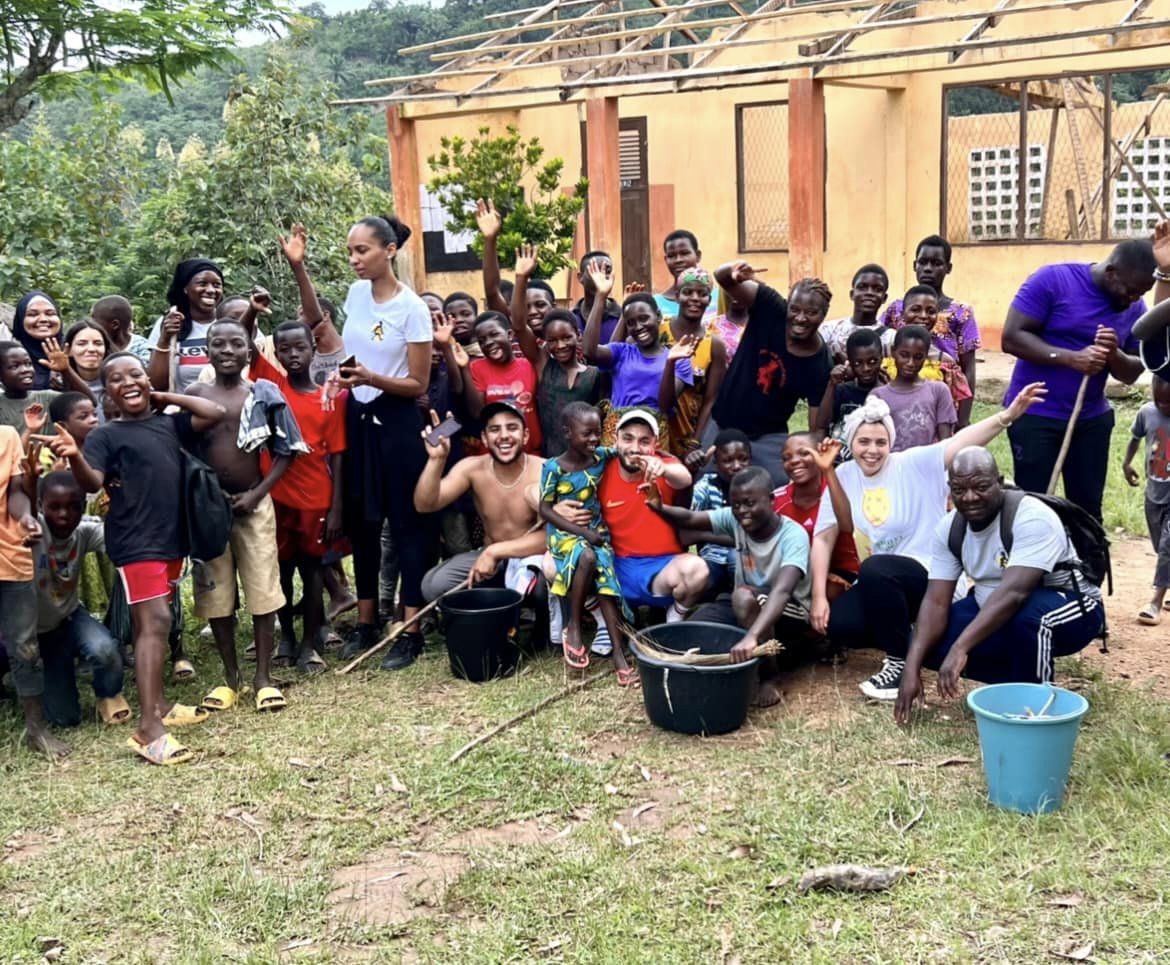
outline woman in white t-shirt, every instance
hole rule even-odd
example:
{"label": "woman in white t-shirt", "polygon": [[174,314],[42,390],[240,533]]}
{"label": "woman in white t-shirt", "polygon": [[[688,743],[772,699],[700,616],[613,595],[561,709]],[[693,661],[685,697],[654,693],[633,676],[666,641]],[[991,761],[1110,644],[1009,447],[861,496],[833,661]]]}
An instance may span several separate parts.
{"label": "woman in white t-shirt", "polygon": [[[819,508],[810,560],[812,587],[811,624],[840,647],[900,650],[887,646],[891,640],[908,645],[913,623],[927,587],[932,533],[947,509],[948,485],[947,472],[956,453],[969,446],[985,446],[1046,394],[1044,383],[1028,385],[1007,409],[963,429],[949,439],[896,453],[891,451],[896,433],[886,402],[872,396],[846,419],[845,440],[854,458],[838,468],[837,475],[850,503],[854,538],[862,562],[856,583],[830,605],[826,591],[829,563],[838,532],[837,519],[826,493]],[[904,661],[887,657],[879,671],[859,686],[870,699],[895,700]]]}
{"label": "woman in white t-shirt", "polygon": [[[352,542],[356,590],[359,602],[357,631],[342,655],[356,655],[378,642],[378,587],[383,523],[388,521],[399,556],[404,616],[409,619],[423,603],[421,584],[433,542],[431,517],[414,511],[413,491],[427,459],[420,434],[423,426],[418,397],[426,395],[430,378],[433,328],[430,313],[424,301],[395,276],[394,258],[412,231],[394,217],[366,217],[351,228],[347,240],[350,264],[359,280],[350,286],[344,307],[346,321],[342,335],[347,354],[354,356],[354,364],[340,366],[341,384],[351,390],[346,409],[347,449],[344,471],[346,530]],[[417,626],[400,636],[383,660],[382,669],[399,669],[413,663],[423,647],[423,637]]]}
{"label": "woman in white t-shirt", "polygon": [[215,262],[201,258],[184,260],[176,266],[172,281],[166,295],[169,308],[166,314],[156,322],[147,340],[153,350],[147,371],[152,385],[156,390],[183,393],[197,380],[202,370],[209,363],[206,332],[215,319],[224,293],[223,272]]}

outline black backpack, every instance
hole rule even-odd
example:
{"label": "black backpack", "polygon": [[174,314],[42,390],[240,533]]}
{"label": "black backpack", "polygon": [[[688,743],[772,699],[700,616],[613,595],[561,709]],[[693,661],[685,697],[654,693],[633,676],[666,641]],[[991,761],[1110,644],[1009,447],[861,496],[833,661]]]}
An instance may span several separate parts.
{"label": "black backpack", "polygon": [[232,510],[213,470],[198,458],[183,450],[181,455],[182,463],[182,505],[186,555],[197,561],[208,561],[218,558],[226,551],[232,524]]}
{"label": "black backpack", "polygon": [[[999,516],[1001,543],[1009,555],[1012,547],[1012,532],[1015,516],[1021,501],[1026,495],[1036,499],[1055,512],[1060,519],[1079,558],[1079,563],[1068,562],[1057,565],[1057,569],[1076,571],[1094,585],[1100,587],[1107,582],[1109,596],[1113,593],[1111,561],[1108,536],[1102,524],[1080,506],[1060,497],[1005,487],[1005,500]],[[948,547],[956,559],[961,559],[961,549],[968,525],[965,518],[956,511],[948,537]]]}

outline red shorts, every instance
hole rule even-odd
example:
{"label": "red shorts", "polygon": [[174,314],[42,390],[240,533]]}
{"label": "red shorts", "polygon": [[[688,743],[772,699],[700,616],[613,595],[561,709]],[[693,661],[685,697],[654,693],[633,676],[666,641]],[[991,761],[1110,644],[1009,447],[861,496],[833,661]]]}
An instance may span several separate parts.
{"label": "red shorts", "polygon": [[347,540],[342,539],[332,543],[322,542],[322,536],[328,511],[324,509],[301,509],[288,506],[274,501],[276,524],[278,561],[286,562],[300,556],[320,559],[331,551],[338,551],[344,556],[351,552]]}
{"label": "red shorts", "polygon": [[169,598],[182,573],[183,559],[160,561],[139,561],[118,568],[128,602],[132,605],[160,598]]}

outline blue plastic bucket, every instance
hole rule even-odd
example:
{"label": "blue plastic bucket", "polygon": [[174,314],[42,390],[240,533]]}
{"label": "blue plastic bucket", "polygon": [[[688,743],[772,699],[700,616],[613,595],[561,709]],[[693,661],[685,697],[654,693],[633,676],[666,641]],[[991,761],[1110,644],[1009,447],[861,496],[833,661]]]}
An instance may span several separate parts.
{"label": "blue plastic bucket", "polygon": [[[1079,694],[1051,685],[1013,683],[983,686],[968,694],[967,703],[975,714],[990,801],[999,807],[1024,813],[1046,813],[1058,809],[1062,804],[1081,720],[1089,708],[1087,700]],[[1047,706],[1043,716],[1027,717],[1028,712],[1038,715]]]}

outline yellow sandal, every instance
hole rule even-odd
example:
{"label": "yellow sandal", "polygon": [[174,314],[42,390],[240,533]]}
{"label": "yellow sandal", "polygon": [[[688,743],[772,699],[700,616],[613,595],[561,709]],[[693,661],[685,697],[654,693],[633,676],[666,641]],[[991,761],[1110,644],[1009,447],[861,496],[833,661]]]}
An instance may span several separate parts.
{"label": "yellow sandal", "polygon": [[201,708],[210,711],[223,711],[232,709],[238,702],[238,693],[227,685],[222,685],[215,688],[202,699]]}
{"label": "yellow sandal", "polygon": [[112,697],[98,699],[96,706],[97,714],[103,723],[109,725],[125,724],[129,722],[132,716],[132,710],[122,694],[118,694]]}
{"label": "yellow sandal", "polygon": [[193,726],[203,723],[210,717],[210,712],[203,708],[179,703],[175,703],[162,720],[163,727],[178,728]]}
{"label": "yellow sandal", "polygon": [[263,687],[255,694],[255,702],[256,710],[261,712],[281,710],[288,704],[280,690],[274,687]]}

